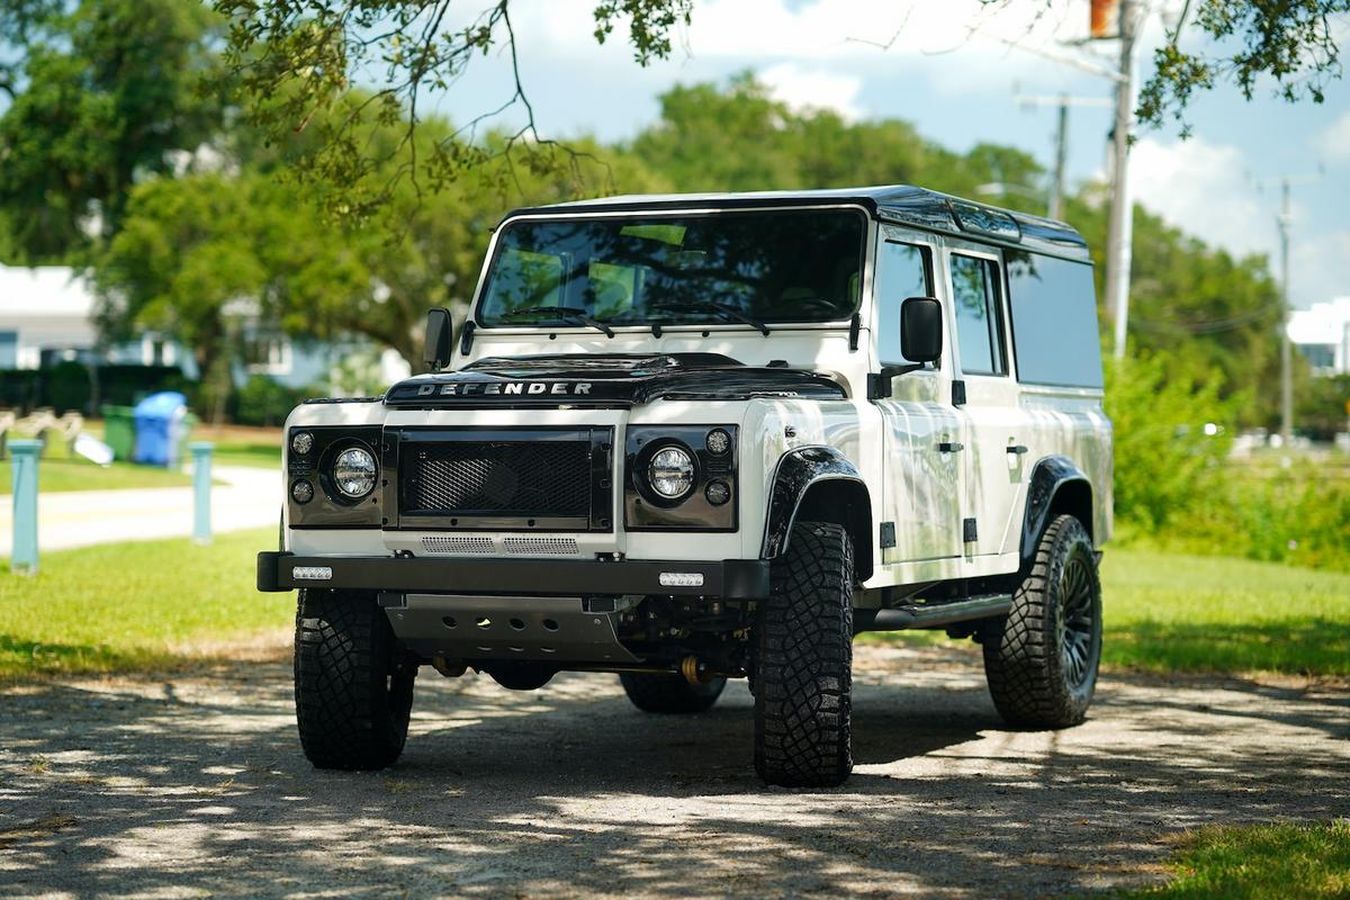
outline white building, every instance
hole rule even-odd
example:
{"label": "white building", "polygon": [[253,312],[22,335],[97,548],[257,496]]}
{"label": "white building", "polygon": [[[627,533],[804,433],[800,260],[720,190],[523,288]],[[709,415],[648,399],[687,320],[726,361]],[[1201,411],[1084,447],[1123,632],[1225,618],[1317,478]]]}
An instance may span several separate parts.
{"label": "white building", "polygon": [[[88,281],[69,267],[47,266],[33,268],[0,266],[0,369],[36,369],[64,359],[91,358],[96,352],[99,337],[94,323],[95,297]],[[179,361],[176,345],[148,332],[137,340],[102,354],[111,361],[152,365],[177,365]]]}
{"label": "white building", "polygon": [[[0,266],[0,370],[42,368],[67,359],[153,366],[179,366],[190,377],[196,377],[196,361],[175,342],[151,331],[134,340],[111,347],[99,347],[95,323],[96,299],[91,285],[72,268],[55,266],[29,268]],[[315,341],[293,342],[288,335],[246,327],[243,336],[243,357],[235,374],[239,383],[252,374],[265,375],[288,387],[301,388],[333,380],[338,364],[369,343],[358,340],[333,344]],[[397,352],[386,348],[378,357],[379,379],[386,384],[406,378],[410,368]]]}
{"label": "white building", "polygon": [[1309,309],[1292,311],[1288,322],[1288,334],[1291,341],[1308,360],[1314,372],[1318,374],[1350,374],[1350,296],[1343,296],[1329,301],[1315,304]]}

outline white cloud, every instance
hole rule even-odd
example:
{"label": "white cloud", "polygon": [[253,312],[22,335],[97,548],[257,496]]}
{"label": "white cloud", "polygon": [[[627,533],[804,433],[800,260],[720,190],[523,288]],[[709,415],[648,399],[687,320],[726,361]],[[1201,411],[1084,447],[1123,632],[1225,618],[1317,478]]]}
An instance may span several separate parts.
{"label": "white cloud", "polygon": [[[812,63],[847,61],[892,69],[902,62],[947,57],[960,58],[944,88],[987,89],[993,76],[1002,82],[1046,69],[1063,71],[1063,66],[1007,46],[1009,40],[1074,56],[1059,43],[1085,36],[1088,20],[1086,7],[1072,0],[1056,0],[1049,4],[986,4],[976,0],[914,0],[908,4],[887,0],[829,0],[792,4],[779,0],[702,0],[694,6],[691,24],[675,31],[671,59],[654,68],[683,67],[692,59],[704,61],[732,59],[750,64],[789,60]],[[593,36],[593,0],[537,0],[523,8],[530,11],[516,19],[516,30],[523,43],[548,47],[557,55],[596,61],[597,48]],[[624,21],[619,23],[601,52],[606,62],[631,58]]]}
{"label": "white cloud", "polygon": [[[1210,143],[1198,138],[1166,143],[1148,137],[1137,142],[1132,152],[1130,175],[1134,197],[1139,203],[1192,236],[1236,254],[1267,253],[1272,273],[1279,277],[1278,189],[1268,187],[1262,191],[1249,176],[1246,158],[1238,147]],[[1292,205],[1291,260],[1291,305],[1306,308],[1313,303],[1350,292],[1350,229],[1315,232],[1306,207],[1297,201]]]}
{"label": "white cloud", "polygon": [[1315,146],[1324,159],[1331,161],[1350,160],[1350,110],[1341,115],[1331,124],[1319,133],[1315,141]]}
{"label": "white cloud", "polygon": [[1164,143],[1153,138],[1144,138],[1137,143],[1131,152],[1130,173],[1131,187],[1135,200],[1193,236],[1238,254],[1273,251],[1276,232],[1269,198],[1262,196],[1247,177],[1247,167],[1242,151],[1237,147],[1210,143],[1200,138]]}
{"label": "white cloud", "polygon": [[1292,236],[1291,249],[1291,298],[1293,306],[1306,308],[1317,302],[1323,302],[1339,296],[1350,296],[1350,228],[1317,234],[1301,233],[1296,220]]}
{"label": "white cloud", "polygon": [[865,111],[857,101],[863,85],[862,79],[855,76],[831,72],[821,68],[805,68],[794,63],[780,63],[758,73],[759,79],[767,85],[773,97],[797,112],[825,109],[834,111],[847,121],[856,121],[864,117]]}

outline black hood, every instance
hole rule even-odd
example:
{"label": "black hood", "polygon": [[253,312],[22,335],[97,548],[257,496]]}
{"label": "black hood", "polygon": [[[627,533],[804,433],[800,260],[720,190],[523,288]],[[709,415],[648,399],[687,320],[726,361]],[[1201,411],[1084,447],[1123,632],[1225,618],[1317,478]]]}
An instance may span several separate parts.
{"label": "black hood", "polygon": [[781,366],[751,367],[719,354],[689,353],[661,355],[561,355],[482,359],[459,371],[418,376],[395,384],[384,397],[387,406],[403,408],[460,408],[590,406],[601,407],[628,407],[661,398],[692,400],[739,400],[759,396],[785,396],[839,399],[846,395],[841,385],[825,375]]}

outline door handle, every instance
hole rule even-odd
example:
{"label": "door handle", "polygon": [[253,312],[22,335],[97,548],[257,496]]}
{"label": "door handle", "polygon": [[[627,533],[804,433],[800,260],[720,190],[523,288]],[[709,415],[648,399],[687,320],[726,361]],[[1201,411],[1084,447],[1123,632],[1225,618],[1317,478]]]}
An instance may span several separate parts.
{"label": "door handle", "polygon": [[1019,455],[1025,454],[1029,452],[1029,448],[1024,445],[1010,445],[1005,449],[1009,453]]}
{"label": "door handle", "polygon": [[962,443],[954,442],[940,442],[937,448],[939,453],[945,453],[958,452],[964,449],[964,445]]}

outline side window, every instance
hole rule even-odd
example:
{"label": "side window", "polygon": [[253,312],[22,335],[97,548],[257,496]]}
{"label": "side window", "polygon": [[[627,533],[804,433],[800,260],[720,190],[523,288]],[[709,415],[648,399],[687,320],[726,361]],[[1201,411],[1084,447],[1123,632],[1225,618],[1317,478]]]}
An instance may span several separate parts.
{"label": "side window", "polygon": [[1005,251],[1014,348],[1019,381],[1046,385],[1101,388],[1103,384],[1094,284],[1091,265],[1022,251]]}
{"label": "side window", "polygon": [[1004,359],[999,297],[999,265],[992,260],[956,254],[952,254],[950,261],[952,285],[952,299],[962,373],[971,374],[1002,375],[1008,372]]}
{"label": "side window", "polygon": [[902,365],[913,362],[903,357],[900,347],[900,306],[904,299],[917,296],[932,297],[930,250],[926,247],[894,241],[886,240],[879,247],[875,289],[878,311],[877,323],[879,358],[883,365]]}

